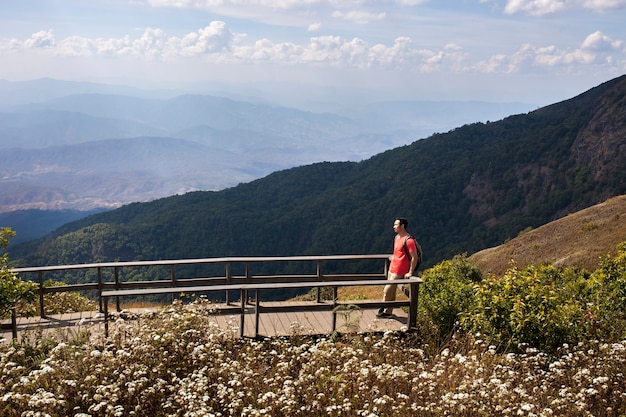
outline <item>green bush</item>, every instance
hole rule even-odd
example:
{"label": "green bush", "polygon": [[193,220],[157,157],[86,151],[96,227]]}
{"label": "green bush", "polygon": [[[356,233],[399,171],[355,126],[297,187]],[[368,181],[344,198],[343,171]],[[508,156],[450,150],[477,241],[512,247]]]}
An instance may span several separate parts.
{"label": "green bush", "polygon": [[[60,314],[87,311],[94,311],[98,309],[98,302],[76,292],[58,292],[44,294],[44,309],[45,314]],[[39,300],[33,300],[28,303],[21,303],[16,309],[19,316],[29,316],[40,315]],[[69,285],[58,281],[48,280],[44,283],[44,287],[61,287]]]}
{"label": "green bush", "polygon": [[596,290],[590,298],[591,312],[586,316],[591,332],[591,336],[602,339],[617,340],[626,337],[626,242],[622,242],[618,247],[617,257],[603,256],[600,262],[600,266],[591,276],[596,286]]}
{"label": "green bush", "polygon": [[482,273],[471,262],[466,255],[457,255],[451,260],[444,261],[425,271],[422,276],[424,282],[420,290],[420,312],[430,319],[439,329],[440,337],[447,337],[455,328],[459,319],[459,314],[470,309],[474,301],[475,284],[482,280]]}
{"label": "green bush", "polygon": [[467,330],[480,333],[489,338],[491,342],[502,347],[515,350],[521,345],[527,345],[547,351],[553,351],[564,343],[574,343],[581,339],[585,333],[585,323],[583,319],[587,312],[587,297],[593,293],[593,282],[577,271],[571,268],[561,270],[549,265],[527,266],[520,270],[515,267],[510,268],[502,277],[491,276],[476,286],[475,302],[462,318],[463,325]]}
{"label": "green bush", "polygon": [[5,318],[10,316],[13,309],[18,308],[21,303],[28,303],[35,299],[36,292],[36,284],[31,282],[24,282],[15,274],[9,264],[8,254],[5,252],[10,238],[16,234],[9,228],[3,227],[0,231],[0,251],[2,251],[0,258],[0,318]]}

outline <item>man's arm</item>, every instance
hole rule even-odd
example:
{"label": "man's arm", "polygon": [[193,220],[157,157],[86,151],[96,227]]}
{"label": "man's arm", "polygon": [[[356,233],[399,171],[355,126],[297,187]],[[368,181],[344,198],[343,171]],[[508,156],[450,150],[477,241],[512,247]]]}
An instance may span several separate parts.
{"label": "man's arm", "polygon": [[411,251],[413,252],[409,252],[409,253],[411,260],[409,270],[405,276],[405,278],[407,278],[413,276],[415,270],[417,265],[418,255],[417,256],[417,251]]}

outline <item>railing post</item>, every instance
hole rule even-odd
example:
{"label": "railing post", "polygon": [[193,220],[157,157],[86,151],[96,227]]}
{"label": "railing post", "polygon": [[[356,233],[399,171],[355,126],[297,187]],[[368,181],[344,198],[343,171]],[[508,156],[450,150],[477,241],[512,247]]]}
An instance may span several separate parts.
{"label": "railing post", "polygon": [[44,300],[44,288],[43,275],[43,271],[38,271],[39,291],[40,317],[45,317]]}
{"label": "railing post", "polygon": [[410,330],[416,328],[419,293],[419,283],[410,283],[410,299],[408,323],[408,329]]}
{"label": "railing post", "polygon": [[258,338],[259,334],[260,312],[260,302],[259,291],[257,288],[255,291],[255,339]]}
{"label": "railing post", "polygon": [[[175,269],[175,265],[172,264],[171,266],[170,279],[171,277],[172,286],[175,287],[177,286],[176,276]],[[172,303],[173,303],[177,296],[176,294],[172,294],[171,299]]]}
{"label": "railing post", "polygon": [[[114,267],[115,285],[115,289],[118,290],[120,289],[119,272],[119,267]],[[119,313],[121,310],[120,302],[120,298],[118,295],[116,298],[116,309]]]}
{"label": "railing post", "polygon": [[99,265],[97,268],[98,294],[99,302],[99,311],[102,312],[103,310],[103,302],[102,298],[103,284],[102,279],[101,268]]}
{"label": "railing post", "polygon": [[104,316],[105,338],[108,338],[109,334],[109,323],[108,304],[108,298],[107,296],[104,300]]}
{"label": "railing post", "polygon": [[[245,275],[246,275],[245,280],[246,284],[251,282],[250,263],[251,262],[246,261],[245,266]],[[247,304],[248,300],[248,291],[243,289],[242,293],[242,297],[244,297],[246,301]],[[258,293],[257,291],[257,295],[258,297]]]}
{"label": "railing post", "polygon": [[11,322],[12,334],[12,338],[13,340],[17,340],[18,336],[17,327],[17,323],[16,310],[14,306],[11,311]]}
{"label": "railing post", "polygon": [[333,288],[333,306],[332,315],[333,313],[332,320],[332,331],[334,332],[336,331],[337,313],[336,309],[337,309],[338,294],[338,290],[336,286],[334,287]]}
{"label": "railing post", "polygon": [[[317,278],[320,283],[323,279],[322,273],[321,270],[321,262],[319,259],[317,262]],[[316,297],[317,303],[320,303],[321,301],[321,287],[317,287],[316,290]]]}
{"label": "railing post", "polygon": [[246,303],[244,295],[244,292],[247,290],[241,289],[240,294],[241,292],[241,299],[240,324],[240,338],[244,338],[245,322],[245,307]]}
{"label": "railing post", "polygon": [[[226,282],[227,284],[231,284],[232,280],[231,269],[231,264],[230,262],[226,262]],[[230,305],[230,291],[227,290],[225,295],[225,299],[226,305]]]}

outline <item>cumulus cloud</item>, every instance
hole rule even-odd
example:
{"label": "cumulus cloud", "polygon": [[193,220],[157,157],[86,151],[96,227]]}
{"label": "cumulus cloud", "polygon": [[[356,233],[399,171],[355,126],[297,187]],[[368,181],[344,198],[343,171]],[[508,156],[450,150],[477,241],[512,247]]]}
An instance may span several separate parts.
{"label": "cumulus cloud", "polygon": [[599,11],[615,10],[620,9],[626,9],[626,0],[582,0],[582,6],[587,9]]}
{"label": "cumulus cloud", "polygon": [[504,10],[506,14],[524,13],[532,15],[542,15],[549,14],[564,10],[565,6],[565,2],[560,0],[508,0]]}
{"label": "cumulus cloud", "polygon": [[346,12],[336,11],[332,13],[332,17],[345,20],[351,21],[358,24],[365,24],[369,23],[373,21],[381,20],[385,19],[386,15],[387,14],[383,12],[379,13],[372,13],[364,11],[358,11],[357,10]]}
{"label": "cumulus cloud", "polygon": [[36,33],[32,35],[30,39],[29,39],[24,42],[24,46],[27,48],[46,48],[55,46],[56,43],[52,31],[41,31]]}
{"label": "cumulus cloud", "polygon": [[215,21],[209,25],[194,32],[188,33],[182,37],[168,36],[163,29],[155,28],[147,28],[137,39],[132,39],[128,36],[120,38],[98,38],[94,39],[77,36],[72,36],[57,41],[52,31],[40,31],[23,41],[12,39],[4,46],[0,45],[0,49],[24,50],[33,49],[42,49],[50,51],[57,55],[82,57],[99,56],[136,56],[154,60],[175,57],[189,57],[230,52],[233,44],[239,35],[232,33],[223,22]]}
{"label": "cumulus cloud", "polygon": [[614,40],[598,31],[587,36],[580,46],[572,50],[565,50],[552,45],[538,47],[530,44],[525,44],[513,54],[509,56],[501,54],[495,55],[478,63],[475,68],[482,72],[495,72],[499,71],[510,72],[518,72],[529,66],[534,67],[549,67],[593,64],[598,65],[607,64],[612,65],[619,61],[619,57],[625,53],[622,40]]}
{"label": "cumulus cloud", "polygon": [[172,38],[168,40],[168,46],[174,54],[178,53],[185,56],[191,56],[203,54],[217,53],[230,50],[235,36],[231,31],[226,28],[226,23],[219,21],[214,21],[208,26],[195,32],[185,35],[182,39]]}
{"label": "cumulus cloud", "polygon": [[[369,3],[374,4],[379,3],[374,0],[145,0],[148,4],[154,7],[200,8],[208,9],[212,9],[224,6],[241,6],[239,7],[250,6],[263,7],[273,9],[289,9],[307,7],[313,5],[329,5],[335,7],[352,7],[356,5]],[[392,3],[404,6],[415,6],[426,2],[430,0],[393,0]]]}
{"label": "cumulus cloud", "polygon": [[307,29],[310,32],[315,32],[320,30],[322,25],[321,24],[320,22],[316,22],[310,24]]}
{"label": "cumulus cloud", "polygon": [[614,40],[599,31],[596,32],[588,36],[582,44],[581,48],[587,50],[601,52],[617,52],[621,50],[623,42],[619,40]]}
{"label": "cumulus cloud", "polygon": [[552,14],[563,11],[584,9],[597,12],[604,12],[609,10],[622,9],[626,9],[626,0],[508,0],[503,11],[507,14],[513,14],[520,13],[538,16]]}
{"label": "cumulus cloud", "polygon": [[413,6],[425,3],[429,0],[396,0],[396,3],[400,5],[409,6]]}
{"label": "cumulus cloud", "polygon": [[277,9],[288,9],[300,6],[322,3],[324,1],[316,0],[147,0],[147,3],[155,7],[199,8],[210,9],[222,6],[239,6],[243,7],[248,6],[259,6]]}
{"label": "cumulus cloud", "polygon": [[624,42],[610,37],[599,31],[590,34],[576,48],[568,49],[552,45],[539,45],[525,44],[512,54],[499,53],[483,59],[474,59],[459,43],[450,43],[438,48],[420,48],[411,37],[399,36],[389,44],[371,44],[360,38],[345,39],[339,36],[313,36],[306,42],[275,42],[269,39],[261,39],[249,42],[244,34],[232,32],[223,21],[213,21],[207,26],[181,36],[170,36],[160,28],[147,28],[139,37],[103,38],[89,38],[73,36],[57,40],[51,31],[39,31],[26,40],[12,39],[0,45],[0,51],[21,51],[25,53],[34,50],[53,56],[90,57],[131,57],[146,61],[165,61],[181,63],[193,63],[196,58],[204,62],[249,64],[266,63],[283,66],[304,65],[324,66],[330,68],[352,68],[361,69],[380,68],[403,71],[420,71],[424,73],[431,73],[436,71],[494,73],[511,73],[530,68],[583,65],[602,65],[623,71],[626,67]]}

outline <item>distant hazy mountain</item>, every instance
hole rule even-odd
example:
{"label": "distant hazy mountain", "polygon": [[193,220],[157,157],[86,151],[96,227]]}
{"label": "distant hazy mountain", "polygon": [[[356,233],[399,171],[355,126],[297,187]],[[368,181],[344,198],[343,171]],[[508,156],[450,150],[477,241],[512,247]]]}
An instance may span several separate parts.
{"label": "distant hazy mountain", "polygon": [[31,208],[88,210],[100,207],[114,207],[134,201],[145,201],[193,190],[219,190],[258,178],[278,170],[323,161],[359,161],[378,153],[464,124],[484,120],[494,120],[528,109],[529,105],[467,102],[389,102],[367,103],[343,109],[340,113],[322,112],[317,113],[254,101],[243,101],[222,97],[167,91],[147,91],[117,86],[87,83],[76,83],[45,79],[18,83],[0,81],[0,213]]}
{"label": "distant hazy mountain", "polygon": [[29,208],[46,209],[64,209],[69,206],[79,209],[88,209],[117,207],[123,202],[152,200],[155,195],[172,195],[205,188],[208,181],[218,189],[232,185],[232,179],[251,180],[263,174],[266,169],[260,161],[256,167],[253,161],[240,162],[235,154],[225,151],[211,148],[196,142],[180,139],[143,137],[141,138],[100,140],[73,145],[53,146],[41,149],[26,150],[18,148],[4,149],[0,155],[0,170],[3,175],[2,187],[9,192],[0,193],[0,206],[14,210]]}

